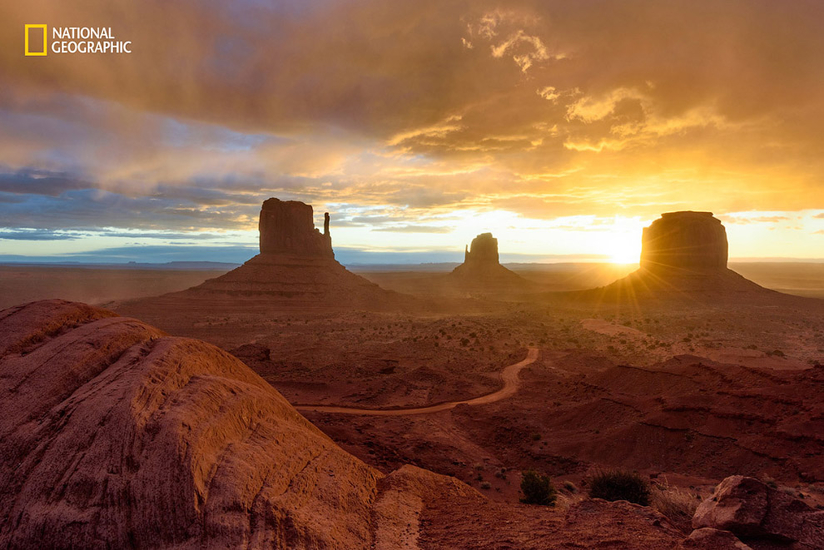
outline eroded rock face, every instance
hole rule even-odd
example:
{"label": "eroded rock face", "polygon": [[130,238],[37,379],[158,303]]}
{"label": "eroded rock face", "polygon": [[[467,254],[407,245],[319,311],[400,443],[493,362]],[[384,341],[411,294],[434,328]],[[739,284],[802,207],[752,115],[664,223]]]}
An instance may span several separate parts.
{"label": "eroded rock face", "polygon": [[145,323],[81,304],[52,300],[11,308],[0,313],[0,548],[368,548],[371,537],[372,508],[381,474],[337,447],[331,440],[298,414],[275,389],[235,358],[216,347],[196,340],[171,337]]}
{"label": "eroded rock face", "polygon": [[699,506],[693,518],[693,525],[696,529],[705,528],[712,528],[731,532],[744,541],[764,539],[789,543],[799,543],[802,548],[824,548],[824,511],[816,511],[800,500],[781,491],[772,488],[757,479],[738,475],[725,478],[714,493]]}
{"label": "eroded rock face", "polygon": [[270,198],[263,203],[260,215],[259,227],[260,235],[260,254],[285,254],[323,258],[334,258],[329,230],[329,214],[325,213],[324,233],[320,233],[314,226],[312,206],[298,201],[282,201],[276,198]]}
{"label": "eroded rock face", "polygon": [[673,268],[692,270],[697,269],[713,269],[722,270],[726,268],[728,256],[728,243],[725,229],[721,222],[709,212],[700,212],[684,211],[664,214],[643,231],[642,244],[641,267],[650,270]]}
{"label": "eroded rock face", "polygon": [[491,233],[482,233],[472,240],[470,247],[465,250],[465,264],[499,264],[498,243],[497,239],[493,237]]}
{"label": "eroded rock face", "polygon": [[752,550],[752,548],[739,540],[735,535],[730,532],[711,528],[702,528],[692,531],[688,538],[684,541],[684,545],[688,548],[697,548],[709,550]]}

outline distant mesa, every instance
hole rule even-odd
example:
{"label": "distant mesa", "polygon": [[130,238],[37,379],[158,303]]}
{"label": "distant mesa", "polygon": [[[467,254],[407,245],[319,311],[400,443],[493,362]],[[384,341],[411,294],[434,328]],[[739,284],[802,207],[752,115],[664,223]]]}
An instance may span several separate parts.
{"label": "distant mesa", "polygon": [[641,268],[653,271],[671,269],[700,270],[726,270],[728,257],[728,243],[725,229],[721,222],[710,212],[683,211],[664,214],[643,231],[642,241]]}
{"label": "distant mesa", "polygon": [[781,296],[780,294],[762,287],[727,268],[728,246],[726,231],[722,223],[709,212],[682,211],[663,214],[643,231],[640,269],[603,288],[569,294],[579,298],[618,302],[625,301],[637,302],[647,299],[668,299],[692,301],[704,299],[729,300],[744,295],[750,298],[756,295],[769,296]]}

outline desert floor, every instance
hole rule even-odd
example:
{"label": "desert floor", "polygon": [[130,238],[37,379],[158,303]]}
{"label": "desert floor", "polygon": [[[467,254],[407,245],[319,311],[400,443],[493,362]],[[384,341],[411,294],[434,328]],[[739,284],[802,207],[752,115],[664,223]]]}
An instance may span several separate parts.
{"label": "desert floor", "polygon": [[[176,291],[215,275],[207,272],[129,272],[43,268],[3,268],[0,273],[3,300],[18,302],[55,295],[102,304],[176,334],[202,339],[226,349],[247,363],[344,449],[386,473],[408,463],[460,479],[498,502],[517,502],[520,471],[532,467],[552,475],[566,505],[580,498],[587,474],[601,467],[622,467],[644,472],[660,486],[700,497],[707,496],[717,482],[730,474],[746,474],[762,478],[819,505],[824,503],[824,366],[824,300],[790,300],[786,306],[746,301],[722,305],[679,306],[630,304],[598,307],[573,303],[478,301],[464,311],[386,312],[272,307],[243,301],[225,309],[195,304],[170,311],[146,301],[122,303],[148,289]],[[606,284],[631,268],[565,265],[547,269],[523,268],[520,273],[550,290],[576,290]],[[804,295],[824,294],[824,268],[753,264],[731,268]],[[383,270],[360,273],[388,288],[427,297],[442,272]],[[529,358],[535,359],[519,368],[515,390],[499,399],[477,399],[505,388],[504,370]],[[83,281],[109,281],[110,286],[94,294]],[[449,403],[445,410],[401,412]],[[384,415],[370,414],[376,409],[395,411]]]}

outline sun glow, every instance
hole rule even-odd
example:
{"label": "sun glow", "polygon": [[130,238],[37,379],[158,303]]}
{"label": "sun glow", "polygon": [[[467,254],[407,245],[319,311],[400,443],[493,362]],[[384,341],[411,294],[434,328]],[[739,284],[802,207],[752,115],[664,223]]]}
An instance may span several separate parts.
{"label": "sun glow", "polygon": [[[636,228],[631,228],[627,227],[621,228],[616,227],[605,240],[606,247],[603,253],[608,257],[610,262],[614,264],[636,264],[640,262],[641,246],[641,240],[638,234],[640,231]],[[631,225],[625,221],[623,224],[617,222],[616,225]]]}
{"label": "sun glow", "polygon": [[639,263],[640,259],[640,248],[629,243],[622,243],[618,246],[611,248],[610,252],[609,261],[615,264],[632,264]]}

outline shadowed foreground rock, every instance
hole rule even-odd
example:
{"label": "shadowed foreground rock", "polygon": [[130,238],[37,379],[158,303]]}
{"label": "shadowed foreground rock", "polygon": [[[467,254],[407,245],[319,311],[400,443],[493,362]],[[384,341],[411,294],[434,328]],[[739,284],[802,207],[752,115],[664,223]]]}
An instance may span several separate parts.
{"label": "shadowed foreground rock", "polygon": [[693,519],[693,525],[696,529],[709,528],[731,532],[748,544],[755,545],[761,541],[793,544],[795,549],[824,549],[824,511],[816,511],[800,500],[781,491],[772,488],[755,478],[740,476],[732,476],[725,479],[716,489],[712,496],[704,501],[697,509]]}

